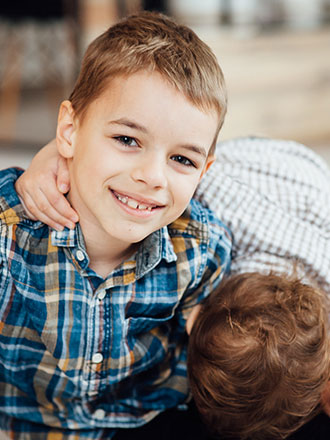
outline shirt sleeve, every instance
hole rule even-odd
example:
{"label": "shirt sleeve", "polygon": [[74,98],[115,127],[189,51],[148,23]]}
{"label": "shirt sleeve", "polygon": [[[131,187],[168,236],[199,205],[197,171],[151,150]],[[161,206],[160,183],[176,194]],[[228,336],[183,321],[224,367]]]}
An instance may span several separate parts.
{"label": "shirt sleeve", "polygon": [[208,243],[202,253],[202,263],[199,267],[199,273],[191,286],[187,290],[180,305],[180,309],[182,325],[184,325],[193,307],[203,301],[219,284],[225,275],[229,273],[231,261],[232,238],[229,230],[213,213],[208,211],[207,220],[208,221],[209,235]]}
{"label": "shirt sleeve", "polygon": [[328,167],[321,158],[305,146],[289,141],[281,141],[258,138],[243,138],[220,144],[217,153],[217,161],[204,178],[196,194],[197,199],[203,204],[216,212],[217,216],[227,224],[233,235],[233,251],[232,272],[282,270],[287,271],[289,263],[299,261],[304,267],[306,273],[330,294],[330,176]]}
{"label": "shirt sleeve", "polygon": [[7,249],[11,247],[8,243],[8,226],[6,222],[9,216],[12,216],[14,212],[11,208],[16,207],[20,202],[14,187],[15,182],[19,176],[23,173],[23,170],[19,168],[8,168],[0,171],[0,319],[8,301],[10,301],[10,284],[12,281],[9,274],[7,258]]}
{"label": "shirt sleeve", "polygon": [[10,299],[10,295],[8,295],[9,274],[8,269],[5,258],[4,249],[3,243],[4,239],[3,235],[4,231],[4,226],[0,218],[0,323],[2,320],[2,316],[5,309],[6,305]]}

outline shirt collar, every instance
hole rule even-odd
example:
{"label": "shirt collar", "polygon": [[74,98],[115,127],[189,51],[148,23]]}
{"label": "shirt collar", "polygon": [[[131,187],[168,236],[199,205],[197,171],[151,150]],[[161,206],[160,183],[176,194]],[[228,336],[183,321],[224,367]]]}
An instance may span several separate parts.
{"label": "shirt collar", "polygon": [[[176,261],[177,257],[172,244],[167,226],[166,226],[154,232],[143,240],[136,254],[136,278],[141,278],[143,275],[151,270],[163,259],[170,263],[171,262]],[[53,246],[62,247],[68,247],[73,248],[78,247],[84,250],[86,249],[81,227],[80,228],[79,222],[73,230],[66,228],[62,231],[52,230],[51,235],[51,241]]]}
{"label": "shirt collar", "polygon": [[136,272],[136,279],[140,278],[147,272],[151,270],[163,259],[170,263],[177,260],[177,256],[175,252],[169,235],[168,229],[166,226],[150,234],[142,243],[137,253],[136,260],[137,265]]}
{"label": "shirt collar", "polygon": [[84,240],[82,235],[81,230],[79,223],[73,230],[66,228],[65,227],[62,231],[52,230],[51,235],[51,241],[53,246],[62,247],[75,247],[79,245],[84,245],[81,247],[85,248],[84,241],[79,243],[79,241]]}

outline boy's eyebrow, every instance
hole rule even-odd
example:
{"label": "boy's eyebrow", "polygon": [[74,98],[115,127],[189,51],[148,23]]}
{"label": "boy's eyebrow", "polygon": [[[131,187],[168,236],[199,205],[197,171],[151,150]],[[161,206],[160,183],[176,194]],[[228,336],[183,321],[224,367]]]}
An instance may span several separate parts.
{"label": "boy's eyebrow", "polygon": [[207,157],[207,153],[205,149],[202,147],[197,146],[188,144],[186,145],[182,145],[182,148],[186,149],[199,154],[206,158]]}
{"label": "boy's eyebrow", "polygon": [[120,119],[112,121],[109,121],[109,124],[115,124],[122,125],[126,126],[130,128],[136,129],[145,133],[148,131],[147,128],[140,124],[134,121],[124,118],[120,118]]}
{"label": "boy's eyebrow", "polygon": [[[109,121],[109,124],[112,124],[123,125],[133,129],[136,129],[143,132],[143,133],[147,133],[148,129],[144,126],[136,122],[126,118],[122,118],[113,121]],[[202,147],[194,145],[189,144],[185,144],[181,146],[181,147],[201,155],[206,158],[207,156],[207,151]]]}

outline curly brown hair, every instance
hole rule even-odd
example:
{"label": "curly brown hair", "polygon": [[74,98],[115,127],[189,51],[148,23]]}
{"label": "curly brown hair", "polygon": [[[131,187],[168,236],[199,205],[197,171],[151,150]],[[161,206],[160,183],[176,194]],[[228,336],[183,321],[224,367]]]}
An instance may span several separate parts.
{"label": "curly brown hair", "polygon": [[227,279],[208,299],[198,315],[190,335],[188,357],[188,370],[192,391],[197,407],[206,423],[214,433],[242,439],[267,440],[285,438],[316,414],[320,409],[320,396],[330,377],[329,340],[327,330],[327,314],[324,295],[318,289],[305,284],[299,280],[274,274],[244,273]]}

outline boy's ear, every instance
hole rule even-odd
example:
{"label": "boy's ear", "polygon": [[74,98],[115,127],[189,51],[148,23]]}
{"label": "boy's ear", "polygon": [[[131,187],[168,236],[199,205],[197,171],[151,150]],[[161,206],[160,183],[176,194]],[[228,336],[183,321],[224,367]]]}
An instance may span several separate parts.
{"label": "boy's ear", "polygon": [[76,126],[75,114],[70,101],[66,100],[61,103],[61,104],[58,116],[57,130],[56,135],[57,148],[59,152],[63,157],[68,158],[72,158],[74,153],[74,138]]}
{"label": "boy's ear", "polygon": [[216,159],[215,155],[212,155],[212,154],[207,157],[206,162],[202,171],[200,178],[201,179],[208,170],[213,163],[214,163]]}

